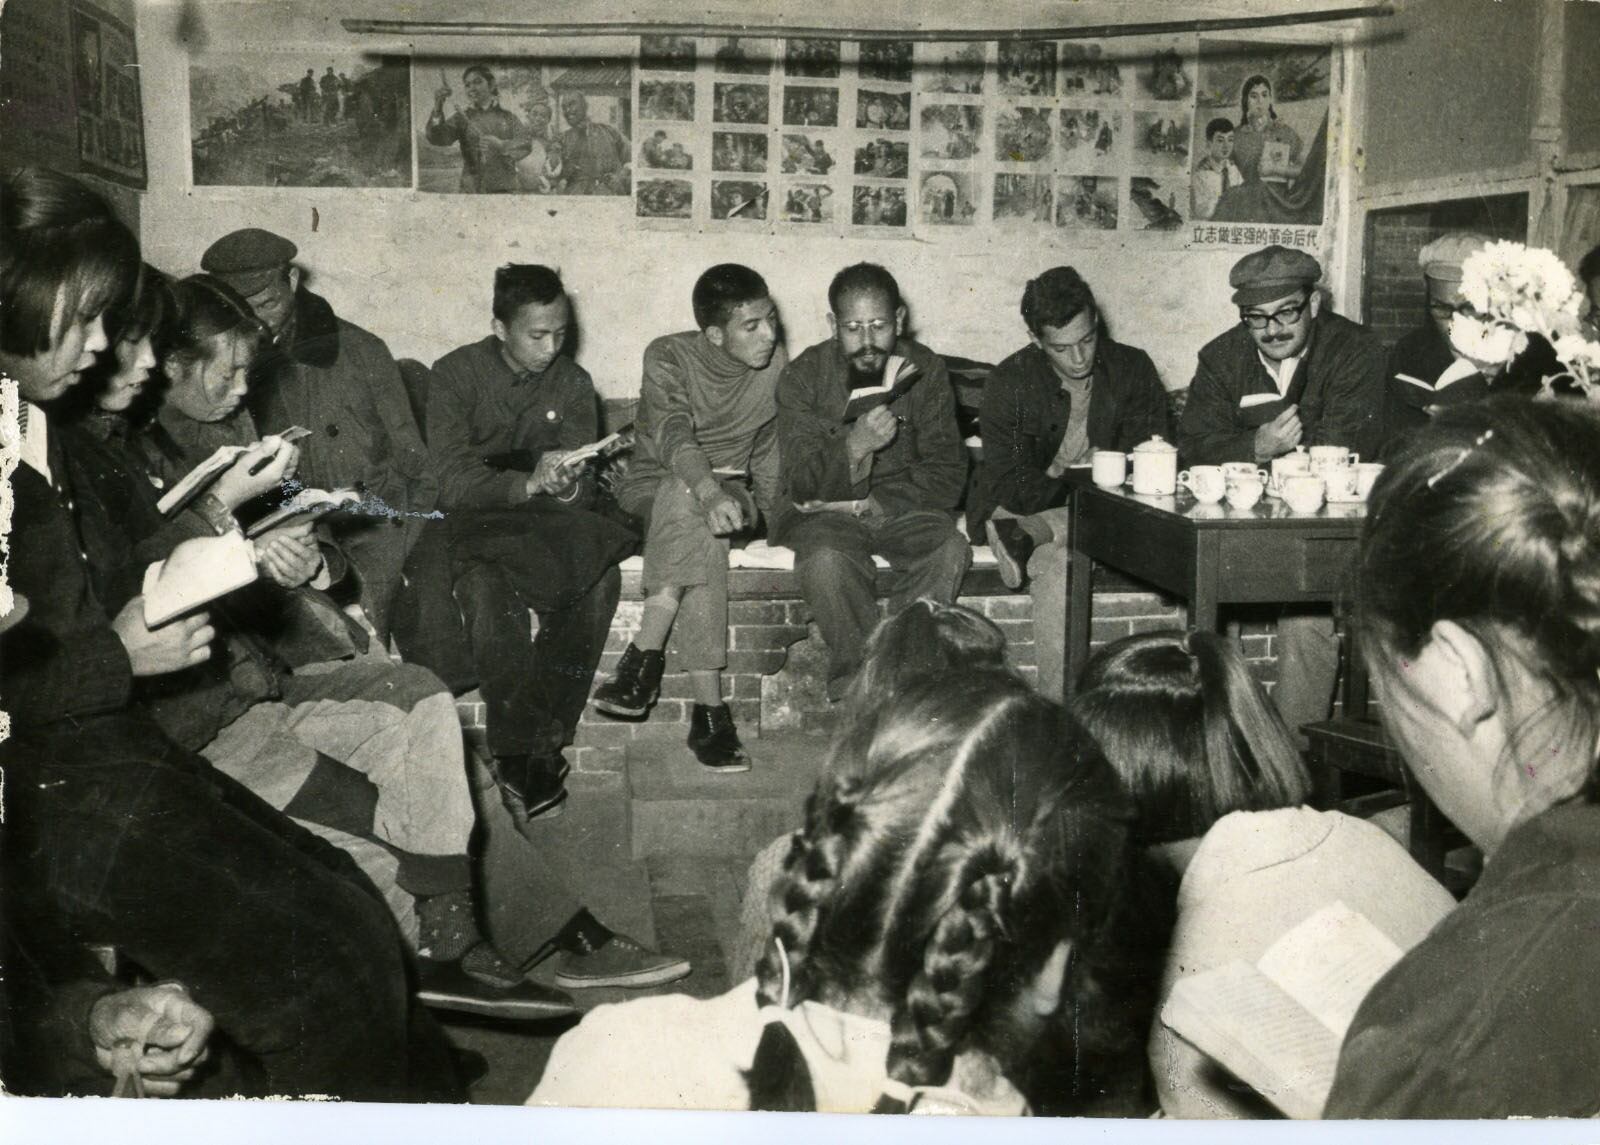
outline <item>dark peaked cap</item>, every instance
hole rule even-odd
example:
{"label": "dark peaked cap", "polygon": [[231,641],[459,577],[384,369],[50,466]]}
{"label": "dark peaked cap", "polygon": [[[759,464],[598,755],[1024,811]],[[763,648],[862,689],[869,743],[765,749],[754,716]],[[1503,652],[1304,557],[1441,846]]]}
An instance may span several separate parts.
{"label": "dark peaked cap", "polygon": [[1321,264],[1309,254],[1279,245],[1271,245],[1247,255],[1236,263],[1230,272],[1229,280],[1234,289],[1232,300],[1237,306],[1253,306],[1284,297],[1298,290],[1313,287],[1322,276]]}
{"label": "dark peaked cap", "polygon": [[205,252],[201,261],[202,269],[221,278],[246,298],[261,290],[295,258],[298,252],[296,245],[277,234],[258,228],[245,228],[231,232],[215,241]]}

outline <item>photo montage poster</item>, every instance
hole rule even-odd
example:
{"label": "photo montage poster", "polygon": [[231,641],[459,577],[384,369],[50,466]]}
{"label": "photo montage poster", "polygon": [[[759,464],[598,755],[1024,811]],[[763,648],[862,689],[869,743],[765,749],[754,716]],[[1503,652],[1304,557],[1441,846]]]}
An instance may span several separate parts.
{"label": "photo montage poster", "polygon": [[1194,243],[1275,243],[1318,250],[1325,203],[1333,62],[1331,48],[1315,45],[1277,45],[1208,39],[1202,44],[1196,105],[1191,191]]}
{"label": "photo montage poster", "polygon": [[417,190],[431,193],[626,196],[632,195],[633,78],[631,61],[606,58],[418,58],[412,61],[411,128],[417,155]]}
{"label": "photo montage poster", "polygon": [[[643,36],[638,70],[635,213],[650,226],[807,232],[880,237],[1071,232],[1074,243],[1133,242],[1177,247],[1204,242],[1319,244],[1331,54],[1327,46],[1245,45],[1187,35],[1094,40],[913,43],[895,40],[703,38]],[[1240,85],[1259,72],[1283,104],[1265,127],[1253,127],[1242,109]],[[1286,224],[1272,229],[1195,229],[1212,218]],[[1250,160],[1250,175],[1238,167],[1239,137]],[[1214,157],[1231,147],[1229,166]],[[1234,136],[1213,121],[1226,118]]]}
{"label": "photo montage poster", "polygon": [[306,50],[206,51],[190,59],[189,84],[192,184],[196,186],[363,187],[411,187],[412,155],[410,140],[409,60],[401,57],[371,57],[355,53]]}
{"label": "photo montage poster", "polygon": [[133,29],[91,5],[77,1],[71,8],[73,87],[77,120],[78,156],[82,170],[140,190],[147,186],[147,177],[138,61]]}

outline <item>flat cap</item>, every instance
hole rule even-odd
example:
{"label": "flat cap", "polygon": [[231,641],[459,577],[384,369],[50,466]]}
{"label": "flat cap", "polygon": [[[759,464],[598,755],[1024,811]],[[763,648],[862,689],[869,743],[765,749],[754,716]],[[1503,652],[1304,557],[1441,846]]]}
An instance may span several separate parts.
{"label": "flat cap", "polygon": [[1232,300],[1238,306],[1252,306],[1271,301],[1316,284],[1322,274],[1320,263],[1309,254],[1279,245],[1271,245],[1247,255],[1236,263],[1230,272],[1229,280],[1234,289]]}
{"label": "flat cap", "polygon": [[277,234],[258,228],[244,228],[232,232],[215,241],[205,252],[201,261],[202,269],[221,278],[246,298],[260,291],[298,254],[296,245]]}
{"label": "flat cap", "polygon": [[1418,263],[1426,277],[1447,282],[1459,282],[1462,278],[1462,265],[1469,256],[1488,246],[1493,240],[1487,236],[1475,233],[1452,233],[1440,237],[1425,245],[1419,253]]}

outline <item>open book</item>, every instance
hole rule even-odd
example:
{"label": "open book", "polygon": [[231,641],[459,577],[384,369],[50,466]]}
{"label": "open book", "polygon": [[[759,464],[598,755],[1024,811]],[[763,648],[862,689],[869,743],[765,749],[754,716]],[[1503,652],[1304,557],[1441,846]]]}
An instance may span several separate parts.
{"label": "open book", "polygon": [[247,537],[254,538],[271,529],[315,519],[348,505],[359,504],[362,499],[359,493],[351,489],[328,491],[317,489],[303,489],[279,506],[250,525],[246,532]]}
{"label": "open book", "polygon": [[631,448],[633,444],[633,435],[631,430],[619,430],[597,441],[573,450],[562,457],[560,464],[562,468],[569,468],[591,459],[603,459]]}
{"label": "open book", "polygon": [[1365,917],[1339,901],[1319,911],[1277,940],[1253,966],[1239,961],[1178,980],[1162,1010],[1161,1021],[1292,1118],[1309,1119],[1320,1117],[1332,1085],[1341,1045],[1360,1003],[1372,987],[1401,958],[1403,951]]}
{"label": "open book", "polygon": [[854,421],[873,408],[893,402],[910,389],[921,377],[920,368],[898,355],[890,355],[885,364],[882,383],[874,386],[854,388],[849,393],[845,416],[845,421]]}
{"label": "open book", "polygon": [[169,515],[180,509],[206,488],[243,453],[254,451],[260,453],[261,459],[256,466],[257,471],[266,466],[282,444],[289,444],[309,435],[311,431],[296,425],[276,435],[267,435],[251,446],[228,445],[220,447],[207,459],[196,466],[164,493],[157,503],[158,510],[164,515]]}
{"label": "open book", "polygon": [[153,563],[146,570],[142,586],[144,619],[148,626],[155,627],[255,581],[258,575],[253,544],[237,531],[219,536],[191,538],[178,544],[165,560]]}

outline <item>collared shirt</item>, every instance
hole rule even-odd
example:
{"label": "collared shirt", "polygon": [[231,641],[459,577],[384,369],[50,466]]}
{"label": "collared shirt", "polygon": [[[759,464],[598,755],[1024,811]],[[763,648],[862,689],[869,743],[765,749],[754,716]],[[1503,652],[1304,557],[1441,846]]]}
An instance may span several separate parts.
{"label": "collared shirt", "polygon": [[37,472],[53,485],[54,483],[48,459],[48,425],[43,409],[24,399],[19,400],[18,419],[19,436],[17,450],[19,459]]}
{"label": "collared shirt", "polygon": [[1305,354],[1304,350],[1300,354],[1274,362],[1258,350],[1258,356],[1262,365],[1273,379],[1281,395],[1286,395],[1293,383],[1296,371]]}

